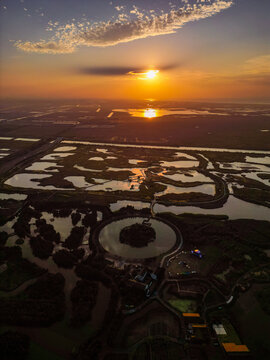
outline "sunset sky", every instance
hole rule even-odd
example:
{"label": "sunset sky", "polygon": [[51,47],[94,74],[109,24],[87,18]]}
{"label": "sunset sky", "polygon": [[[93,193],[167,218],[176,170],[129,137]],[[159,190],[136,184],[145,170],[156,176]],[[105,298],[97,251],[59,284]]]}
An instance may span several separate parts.
{"label": "sunset sky", "polygon": [[[0,84],[2,97],[21,98],[71,98],[140,99],[175,100],[222,99],[235,100],[270,101],[270,0],[264,0],[104,0],[0,0],[1,32],[0,41],[1,51]],[[155,70],[155,73],[146,74],[150,70]]]}

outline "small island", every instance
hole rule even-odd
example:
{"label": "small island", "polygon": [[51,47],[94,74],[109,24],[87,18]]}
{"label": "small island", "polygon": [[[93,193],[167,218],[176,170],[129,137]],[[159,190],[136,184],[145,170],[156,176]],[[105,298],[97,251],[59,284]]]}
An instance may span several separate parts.
{"label": "small island", "polygon": [[138,248],[144,247],[148,245],[148,243],[152,242],[155,240],[156,236],[155,230],[149,225],[136,223],[122,229],[119,236],[120,240],[121,243],[130,245],[130,246]]}

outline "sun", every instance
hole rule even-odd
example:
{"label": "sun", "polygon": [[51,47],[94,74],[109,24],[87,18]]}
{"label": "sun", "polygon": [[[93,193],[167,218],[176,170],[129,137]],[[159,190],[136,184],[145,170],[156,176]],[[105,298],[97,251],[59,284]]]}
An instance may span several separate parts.
{"label": "sun", "polygon": [[146,72],[145,75],[147,79],[154,79],[157,75],[159,72],[159,70],[150,70]]}
{"label": "sun", "polygon": [[157,117],[157,111],[155,109],[149,108],[145,110],[144,111],[144,117],[150,119]]}

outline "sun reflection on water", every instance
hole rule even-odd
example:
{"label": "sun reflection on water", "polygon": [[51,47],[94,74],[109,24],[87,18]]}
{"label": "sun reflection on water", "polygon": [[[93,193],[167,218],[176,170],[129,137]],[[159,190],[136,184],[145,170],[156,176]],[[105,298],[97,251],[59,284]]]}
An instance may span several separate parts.
{"label": "sun reflection on water", "polygon": [[145,109],[144,112],[144,117],[147,118],[153,118],[157,117],[157,111],[156,109],[148,108],[149,109]]}

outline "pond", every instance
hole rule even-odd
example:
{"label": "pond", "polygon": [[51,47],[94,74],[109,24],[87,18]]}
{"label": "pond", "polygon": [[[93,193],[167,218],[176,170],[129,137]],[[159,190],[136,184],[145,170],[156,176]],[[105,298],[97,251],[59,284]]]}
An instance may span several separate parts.
{"label": "pond", "polygon": [[86,168],[82,166],[80,166],[76,164],[76,165],[73,166],[74,168],[80,170],[80,171],[93,172],[102,172],[102,170],[99,170]]}
{"label": "pond", "polygon": [[[232,195],[229,195],[227,202],[223,206],[218,208],[208,209],[201,208],[194,206],[182,206],[172,205],[166,206],[162,204],[156,203],[154,206],[154,211],[156,214],[159,213],[170,212],[176,215],[187,213],[208,215],[227,215],[231,220],[240,219],[247,219],[262,220],[269,221],[270,217],[270,208],[255,204],[251,203],[238,199]],[[123,200],[119,200],[110,205],[110,210],[114,212],[119,210],[127,206],[133,206],[137,210],[145,209],[150,208],[150,202],[133,201]]]}
{"label": "pond", "polygon": [[[246,156],[245,161],[249,163],[264,164],[265,164],[270,166],[270,156],[260,157],[256,157]],[[270,172],[270,167],[269,170]]]}
{"label": "pond", "polygon": [[40,184],[40,180],[51,177],[53,175],[37,174],[33,174],[21,173],[13,176],[7,180],[6,179],[5,184],[13,187],[24,188],[36,189],[49,190],[65,190],[63,191],[70,190],[75,190],[73,189],[58,188],[52,185],[41,186]]}
{"label": "pond", "polygon": [[68,153],[62,152],[64,153],[59,152],[61,153],[54,153],[46,155],[39,160],[47,160],[49,161],[54,160],[58,160],[60,158],[64,158],[75,154],[73,153]]}
{"label": "pond", "polygon": [[199,165],[199,161],[188,161],[182,160],[184,161],[161,161],[160,164],[161,166],[166,167],[186,168],[198,167]]}
{"label": "pond", "polygon": [[40,141],[40,139],[32,138],[16,138],[13,140],[18,141],[24,141],[35,142]]}
{"label": "pond", "polygon": [[59,172],[59,170],[55,168],[60,167],[64,167],[60,165],[56,165],[58,164],[54,162],[34,162],[31,166],[26,168],[25,170],[30,171],[35,171],[52,172]]}
{"label": "pond", "polygon": [[246,162],[240,163],[241,162],[223,163],[217,162],[218,166],[219,164],[220,169],[230,170],[230,169],[238,171],[247,170],[253,170],[265,172],[269,172],[270,170],[270,168],[264,165],[257,163],[244,163]]}
{"label": "pond", "polygon": [[104,158],[100,157],[92,157],[88,159],[91,161],[104,161]]}
{"label": "pond", "polygon": [[181,187],[168,184],[160,183],[156,183],[158,184],[165,185],[166,187],[166,189],[164,191],[157,193],[157,196],[160,196],[168,194],[174,194],[193,193],[200,193],[207,194],[213,196],[215,195],[215,185],[207,184],[189,187]]}
{"label": "pond", "polygon": [[177,157],[181,157],[185,158],[189,160],[196,160],[196,158],[192,156],[182,152],[178,152],[173,156]]}
{"label": "pond", "polygon": [[8,193],[0,193],[0,200],[11,200],[9,199],[13,200],[22,201],[26,199],[27,197],[28,196],[24,194],[14,193],[6,194]]}
{"label": "pond", "polygon": [[53,150],[56,152],[63,152],[68,151],[66,152],[74,151],[78,148],[77,147],[71,146],[61,146],[63,147],[59,147]]}
{"label": "pond", "polygon": [[259,172],[252,172],[248,173],[248,172],[246,173],[241,173],[241,176],[244,177],[248,178],[249,179],[258,181],[268,186],[270,185],[270,179],[263,179],[258,176],[258,174],[262,174]]}
{"label": "pond", "polygon": [[144,160],[130,159],[128,160],[129,164],[133,165],[137,165],[138,163],[145,162]]}
{"label": "pond", "polygon": [[98,152],[105,153],[103,154],[108,153],[108,149],[102,148],[97,148],[96,151]]}
{"label": "pond", "polygon": [[264,220],[269,221],[270,217],[270,209],[266,207],[259,205],[254,204],[238,199],[232,195],[230,195],[227,201],[223,206],[219,208],[209,209],[205,209],[193,206],[167,206],[160,204],[155,204],[154,209],[155,213],[164,212],[171,212],[177,215],[185,213],[201,214],[220,215],[227,215],[231,220],[238,219],[245,219]]}
{"label": "pond", "polygon": [[212,179],[197,171],[188,171],[184,173],[179,173],[171,174],[165,171],[162,172],[158,174],[158,175],[169,179],[175,181],[177,181],[185,183],[198,182],[209,183],[213,183],[213,181]]}
{"label": "pond", "polygon": [[153,219],[149,221],[156,233],[156,239],[152,242],[148,243],[148,245],[144,247],[138,248],[133,247],[127,244],[120,243],[119,236],[122,229],[133,224],[138,223],[142,224],[142,222],[147,218],[139,217],[132,217],[130,218],[126,218],[114,221],[104,226],[99,234],[99,241],[102,247],[111,254],[126,258],[143,259],[157,256],[167,252],[176,244],[177,236],[174,230],[168,225],[161,220]]}
{"label": "pond", "polygon": [[74,187],[79,188],[83,188],[88,191],[139,191],[139,189],[140,181],[130,179],[130,181],[110,180],[101,179],[93,178],[93,179],[97,184],[92,184],[86,181],[84,176],[70,176],[63,178],[66,180],[72,183]]}

